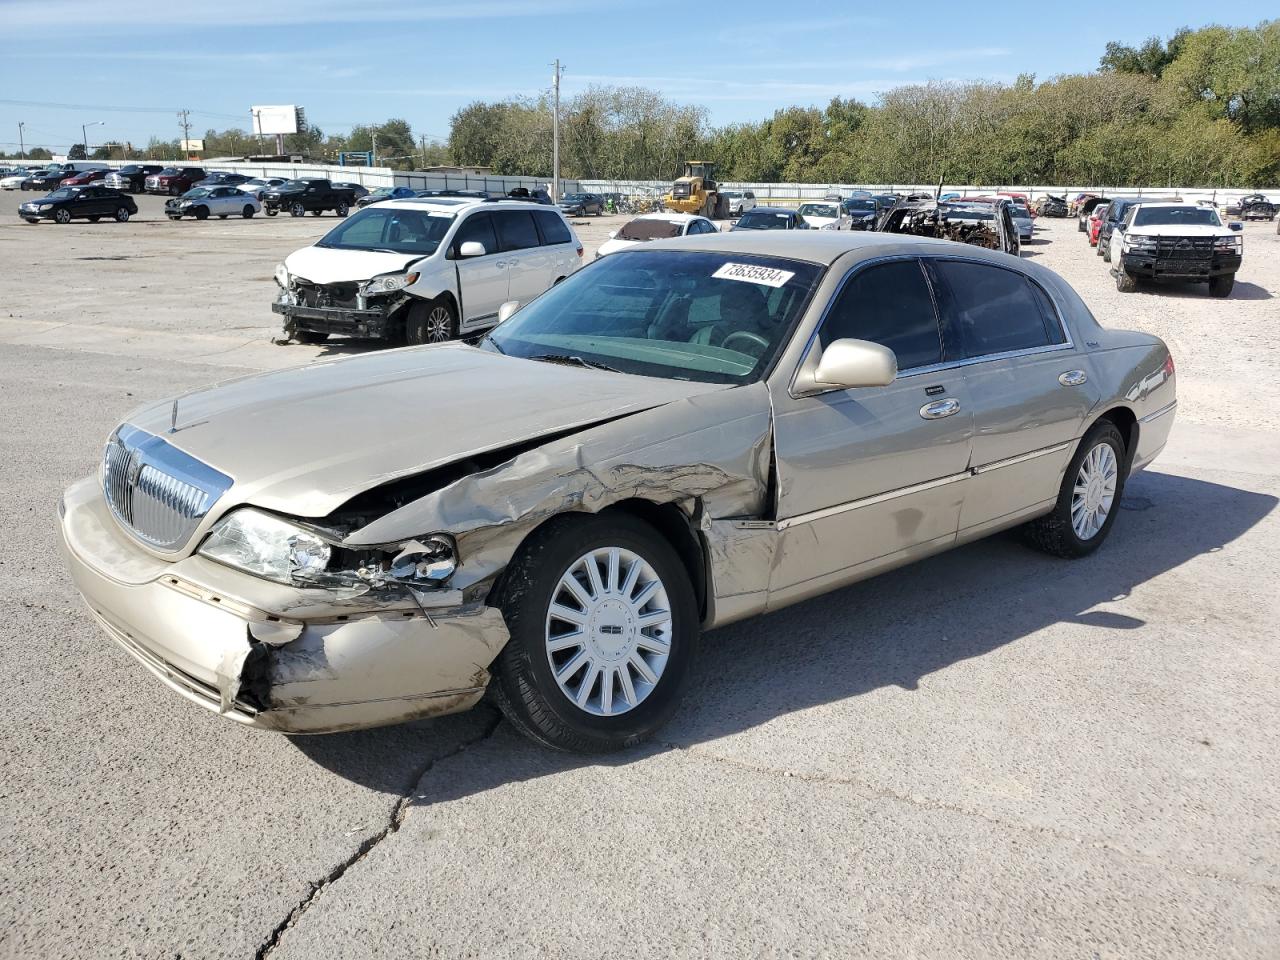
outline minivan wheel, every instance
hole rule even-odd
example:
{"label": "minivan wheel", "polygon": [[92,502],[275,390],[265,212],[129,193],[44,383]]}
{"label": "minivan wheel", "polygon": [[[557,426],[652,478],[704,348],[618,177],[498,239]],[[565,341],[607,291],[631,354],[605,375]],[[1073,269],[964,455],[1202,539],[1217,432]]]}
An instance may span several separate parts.
{"label": "minivan wheel", "polygon": [[446,342],[457,338],[459,332],[456,314],[451,303],[445,297],[436,300],[415,302],[411,307],[405,326],[405,339],[408,344],[415,345]]}
{"label": "minivan wheel", "polygon": [[523,545],[504,576],[500,604],[511,638],[493,665],[492,696],[514,727],[541,744],[566,751],[596,753],[617,750],[646,740],[674,714],[689,678],[699,638],[697,601],[685,567],[668,542],[645,523],[627,514],[610,512],[603,515],[564,514],[546,523]]}
{"label": "minivan wheel", "polygon": [[1125,441],[1117,427],[1108,419],[1096,424],[1083,438],[1065,473],[1058,499],[1053,512],[1030,522],[1024,528],[1031,543],[1045,552],[1064,558],[1082,557],[1096,550],[1108,536],[1118,511],[1126,478],[1127,460]]}

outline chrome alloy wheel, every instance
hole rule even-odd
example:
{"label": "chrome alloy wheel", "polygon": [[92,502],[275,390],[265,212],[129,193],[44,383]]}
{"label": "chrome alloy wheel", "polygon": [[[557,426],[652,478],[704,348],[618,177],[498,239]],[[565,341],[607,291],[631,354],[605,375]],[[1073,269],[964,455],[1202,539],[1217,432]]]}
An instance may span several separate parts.
{"label": "chrome alloy wheel", "polygon": [[1081,462],[1074,485],[1071,504],[1071,518],[1073,529],[1081,541],[1088,541],[1096,535],[1105,523],[1113,507],[1118,481],[1118,462],[1113,447],[1107,443],[1100,443],[1093,447]]}
{"label": "chrome alloy wheel", "polygon": [[445,342],[450,339],[451,333],[452,319],[447,308],[441,305],[433,306],[426,319],[424,327],[425,335],[424,342],[431,343]]}
{"label": "chrome alloy wheel", "polygon": [[652,566],[639,555],[620,547],[603,547],[587,553],[569,566],[554,589],[546,621],[546,651],[553,674],[562,693],[580,709],[595,716],[614,716],[632,710],[655,689],[664,671],[671,649],[673,620],[666,588]]}

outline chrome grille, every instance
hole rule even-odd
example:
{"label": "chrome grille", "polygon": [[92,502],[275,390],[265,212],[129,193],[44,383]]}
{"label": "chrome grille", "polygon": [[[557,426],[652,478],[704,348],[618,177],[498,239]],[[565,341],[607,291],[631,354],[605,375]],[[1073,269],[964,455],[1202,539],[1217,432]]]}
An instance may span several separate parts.
{"label": "chrome grille", "polygon": [[139,540],[160,550],[176,550],[186,543],[210,508],[232,483],[231,479],[157,437],[125,423],[112,436],[104,453],[103,486],[105,497],[116,518]]}

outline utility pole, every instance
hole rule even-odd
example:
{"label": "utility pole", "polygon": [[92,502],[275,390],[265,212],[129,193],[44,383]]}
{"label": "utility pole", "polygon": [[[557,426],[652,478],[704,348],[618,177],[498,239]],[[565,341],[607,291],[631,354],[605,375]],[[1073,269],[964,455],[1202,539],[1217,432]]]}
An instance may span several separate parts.
{"label": "utility pole", "polygon": [[20,139],[20,158],[25,160],[24,130],[25,122],[18,122],[18,128]]}
{"label": "utility pole", "polygon": [[553,95],[553,171],[551,198],[553,202],[558,202],[560,197],[560,84],[562,69],[559,59],[554,60]]}
{"label": "utility pole", "polygon": [[189,119],[189,112],[186,108],[178,112],[179,123],[183,130],[183,143],[179,152],[186,151],[186,143],[189,139],[189,130],[190,126]]}
{"label": "utility pole", "polygon": [[370,166],[377,166],[376,140],[377,135],[376,133],[376,129],[371,129],[371,159]]}
{"label": "utility pole", "polygon": [[424,169],[427,167],[426,156],[426,138],[424,133],[420,138],[421,142],[421,155],[422,153],[421,168]]}

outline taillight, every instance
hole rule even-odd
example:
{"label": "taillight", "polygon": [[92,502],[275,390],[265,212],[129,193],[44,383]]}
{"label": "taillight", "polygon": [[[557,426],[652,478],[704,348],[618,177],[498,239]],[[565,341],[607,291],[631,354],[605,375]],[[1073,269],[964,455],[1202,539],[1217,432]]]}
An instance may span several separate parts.
{"label": "taillight", "polygon": [[583,257],[584,253],[584,249],[581,243],[579,243],[576,248],[577,254],[579,258]]}
{"label": "taillight", "polygon": [[1171,353],[1167,355],[1163,368],[1163,371],[1167,377],[1173,376],[1175,372],[1175,364]]}

